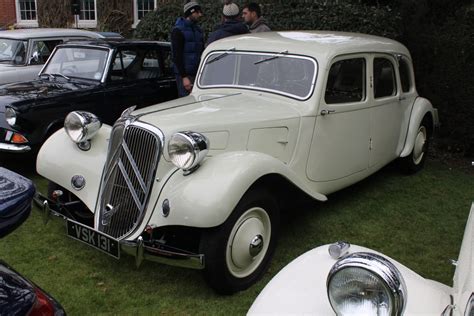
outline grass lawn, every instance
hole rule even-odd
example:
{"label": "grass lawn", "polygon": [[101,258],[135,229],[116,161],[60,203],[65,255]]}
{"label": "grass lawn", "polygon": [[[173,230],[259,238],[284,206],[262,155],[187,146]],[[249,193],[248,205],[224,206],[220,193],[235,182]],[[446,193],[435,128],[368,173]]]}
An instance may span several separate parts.
{"label": "grass lawn", "polygon": [[[113,314],[125,315],[188,314],[244,314],[260,291],[276,273],[293,259],[316,246],[340,240],[369,247],[389,255],[425,277],[450,285],[454,269],[448,260],[457,258],[471,202],[474,197],[474,177],[456,168],[434,161],[428,161],[424,170],[413,176],[401,175],[394,166],[389,166],[367,179],[342,191],[329,196],[329,201],[324,203],[299,203],[287,212],[287,218],[283,222],[279,244],[269,270],[260,282],[246,291],[230,296],[219,296],[206,286],[199,271],[171,267],[146,261],[139,269],[134,268],[134,258],[125,256],[119,261],[66,237],[63,223],[53,221],[44,226],[38,212],[34,209],[29,219],[16,231],[0,241],[0,257],[58,299],[70,315]],[[26,173],[34,180],[40,191],[45,191],[46,181],[31,173]]]}

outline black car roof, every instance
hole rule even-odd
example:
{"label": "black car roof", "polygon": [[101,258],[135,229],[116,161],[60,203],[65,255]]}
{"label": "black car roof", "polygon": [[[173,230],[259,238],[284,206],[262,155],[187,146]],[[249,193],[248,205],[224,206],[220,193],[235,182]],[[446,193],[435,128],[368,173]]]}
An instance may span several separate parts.
{"label": "black car roof", "polygon": [[134,46],[132,47],[140,46],[144,47],[149,46],[170,46],[169,42],[152,41],[136,40],[126,39],[128,40],[114,39],[93,39],[75,40],[67,41],[66,43],[58,45],[59,47],[68,46],[86,46],[101,47],[105,48],[112,49],[123,47],[127,47]]}

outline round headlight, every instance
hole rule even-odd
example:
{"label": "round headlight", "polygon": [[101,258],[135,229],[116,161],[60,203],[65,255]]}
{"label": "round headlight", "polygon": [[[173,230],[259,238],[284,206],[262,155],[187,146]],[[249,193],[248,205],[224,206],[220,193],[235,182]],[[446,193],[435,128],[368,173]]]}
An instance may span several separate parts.
{"label": "round headlight", "polygon": [[68,114],[65,119],[64,123],[64,127],[68,135],[74,143],[82,143],[89,140],[97,133],[101,126],[100,120],[93,114],[88,112],[82,111],[73,111]]}
{"label": "round headlight", "polygon": [[400,272],[392,263],[383,257],[370,253],[355,253],[344,257],[336,262],[329,273],[327,281],[328,296],[331,305],[337,315],[382,315],[393,316],[402,314],[406,304],[406,287]]}
{"label": "round headlight", "polygon": [[7,123],[11,126],[15,125],[16,123],[17,116],[15,111],[13,108],[7,107],[5,109],[5,116]]}
{"label": "round headlight", "polygon": [[207,154],[209,149],[209,141],[204,135],[194,132],[178,132],[172,136],[168,144],[168,153],[173,164],[179,168],[185,170],[190,170],[198,166]]}

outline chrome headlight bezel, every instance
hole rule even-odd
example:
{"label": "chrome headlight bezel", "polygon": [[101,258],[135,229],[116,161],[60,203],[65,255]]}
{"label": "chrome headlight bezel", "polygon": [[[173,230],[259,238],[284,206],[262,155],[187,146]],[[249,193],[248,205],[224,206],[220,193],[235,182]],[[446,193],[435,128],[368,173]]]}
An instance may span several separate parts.
{"label": "chrome headlight bezel", "polygon": [[333,302],[331,298],[330,287],[335,275],[345,269],[350,268],[363,269],[378,280],[387,291],[391,305],[390,307],[392,312],[391,315],[402,315],[406,305],[407,295],[406,285],[402,275],[395,265],[387,259],[377,254],[365,252],[358,252],[345,256],[336,262],[329,272],[327,280],[327,295],[333,310],[337,313],[336,302]]}
{"label": "chrome headlight bezel", "polygon": [[5,114],[4,112],[5,118],[6,120],[9,125],[13,127],[16,123],[17,119],[17,114],[15,110],[13,108],[9,107],[5,107]]}
{"label": "chrome headlight bezel", "polygon": [[71,139],[74,143],[81,144],[86,142],[93,138],[100,128],[102,124],[98,117],[90,112],[82,111],[73,111],[68,114],[65,119],[64,124],[64,128],[66,132]]}
{"label": "chrome headlight bezel", "polygon": [[184,131],[182,132],[178,132],[172,135],[168,143],[168,154],[171,161],[175,166],[187,172],[191,171],[198,167],[199,165],[206,156],[209,150],[209,140],[203,135],[199,133],[190,131]]}

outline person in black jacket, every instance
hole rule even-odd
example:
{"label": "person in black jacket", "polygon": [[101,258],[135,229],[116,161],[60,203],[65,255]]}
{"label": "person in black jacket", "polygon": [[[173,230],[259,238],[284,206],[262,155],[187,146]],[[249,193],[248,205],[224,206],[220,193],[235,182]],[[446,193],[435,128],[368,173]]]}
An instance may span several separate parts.
{"label": "person in black jacket", "polygon": [[178,18],[171,33],[171,48],[174,72],[176,77],[178,91],[178,95],[181,97],[188,95],[192,89],[194,80],[196,75],[200,60],[204,47],[204,39],[202,30],[197,24],[198,20],[202,17],[202,10],[198,3],[194,1],[190,1],[185,4],[183,9],[184,13],[184,17]]}
{"label": "person in black jacket", "polygon": [[239,19],[239,15],[240,11],[238,5],[230,1],[226,1],[222,11],[223,17],[223,23],[217,26],[213,32],[209,34],[209,37],[206,46],[215,41],[229,36],[237,35],[242,34],[249,33],[248,27],[243,23]]}

